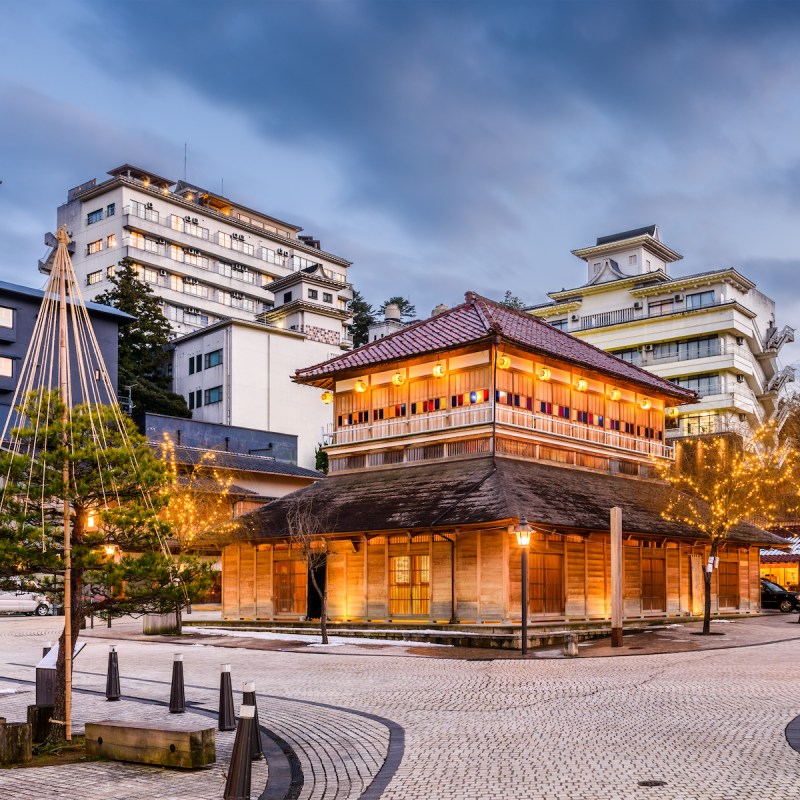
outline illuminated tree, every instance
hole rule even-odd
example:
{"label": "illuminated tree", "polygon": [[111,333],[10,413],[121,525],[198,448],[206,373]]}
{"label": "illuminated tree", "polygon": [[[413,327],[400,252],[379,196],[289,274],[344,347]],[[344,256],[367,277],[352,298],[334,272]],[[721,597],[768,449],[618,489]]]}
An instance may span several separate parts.
{"label": "illuminated tree", "polygon": [[202,538],[203,546],[221,547],[233,529],[234,499],[231,494],[232,477],[223,473],[216,465],[216,455],[214,451],[203,451],[197,464],[190,466],[180,464],[176,456],[175,446],[169,436],[165,435],[161,447],[161,459],[166,466],[167,481],[162,491],[164,506],[159,517],[170,526],[174,538],[182,551],[190,550]]}
{"label": "illuminated tree", "polygon": [[709,543],[709,558],[704,571],[705,592],[703,634],[710,634],[711,594],[711,575],[718,563],[717,554],[735,526],[744,521],[756,521],[763,526],[771,524],[787,505],[796,504],[797,454],[792,448],[779,441],[775,424],[767,424],[758,429],[749,440],[732,433],[681,440],[676,445],[675,463],[658,463],[657,468],[661,477],[670,483],[672,491],[661,517],[687,526],[699,532]]}
{"label": "illuminated tree", "polygon": [[[156,458],[131,421],[112,406],[77,404],[66,413],[58,391],[42,390],[28,393],[15,411],[24,422],[12,431],[16,447],[0,452],[0,473],[5,480],[0,508],[0,588],[25,590],[46,594],[57,604],[63,603],[65,573],[63,511],[66,500],[71,529],[71,641],[76,642],[83,622],[90,608],[105,616],[171,611],[205,591],[210,582],[209,569],[194,558],[171,556],[165,544],[170,535],[169,525],[159,518],[167,476],[164,464]],[[49,737],[51,741],[63,740],[66,703],[65,630],[60,637],[56,672],[54,720]]]}

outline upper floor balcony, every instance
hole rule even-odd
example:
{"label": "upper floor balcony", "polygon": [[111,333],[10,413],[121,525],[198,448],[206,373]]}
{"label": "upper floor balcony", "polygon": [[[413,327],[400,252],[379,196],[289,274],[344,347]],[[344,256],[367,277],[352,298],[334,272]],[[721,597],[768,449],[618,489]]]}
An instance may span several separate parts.
{"label": "upper floor balcony", "polygon": [[473,428],[477,434],[481,428],[490,429],[495,424],[518,437],[568,446],[588,446],[592,449],[607,447],[619,455],[623,453],[670,459],[674,457],[673,448],[659,439],[628,434],[599,425],[586,424],[554,416],[507,406],[488,404],[473,408],[456,408],[408,417],[403,416],[371,423],[360,423],[338,427],[330,425],[323,435],[323,444],[328,447],[413,438],[432,433],[463,432]]}

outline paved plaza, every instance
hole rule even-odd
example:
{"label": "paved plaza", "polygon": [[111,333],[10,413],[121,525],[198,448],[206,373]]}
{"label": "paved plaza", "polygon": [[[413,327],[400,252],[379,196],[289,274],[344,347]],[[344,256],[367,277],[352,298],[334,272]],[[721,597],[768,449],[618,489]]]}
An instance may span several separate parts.
{"label": "paved plaza", "polygon": [[[778,616],[730,623],[728,636],[714,639],[738,644],[733,648],[641,655],[628,644],[626,658],[588,655],[585,649],[579,659],[509,657],[487,652],[467,659],[448,649],[349,644],[334,647],[286,646],[195,635],[177,642],[140,640],[140,623],[128,622],[86,633],[87,646],[75,662],[75,717],[78,729],[85,720],[109,718],[215,726],[220,663],[231,662],[234,686],[255,679],[267,761],[254,766],[252,797],[386,800],[516,798],[591,800],[627,798],[796,800],[800,795],[800,754],[787,743],[786,727],[800,712],[800,635],[792,618]],[[0,771],[0,797],[130,800],[145,798],[221,798],[233,734],[218,733],[218,765],[197,773],[104,762]],[[20,720],[33,697],[33,669],[45,640],[57,638],[60,619],[0,618],[0,715]],[[167,712],[172,661],[174,652],[183,652],[188,712],[179,718]],[[118,643],[123,701],[107,704],[103,694],[109,640]],[[664,782],[655,788],[639,785],[648,781]]]}

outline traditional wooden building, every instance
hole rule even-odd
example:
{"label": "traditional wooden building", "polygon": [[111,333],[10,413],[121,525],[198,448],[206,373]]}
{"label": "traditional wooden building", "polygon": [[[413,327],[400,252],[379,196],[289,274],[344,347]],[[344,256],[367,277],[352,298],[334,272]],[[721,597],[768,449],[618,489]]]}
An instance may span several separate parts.
{"label": "traditional wooden building", "polygon": [[[288,515],[302,507],[326,541],[330,554],[320,579],[327,581],[330,617],[337,620],[487,623],[518,622],[521,618],[521,550],[512,528],[525,516],[534,527],[528,562],[529,618],[534,622],[600,621],[610,617],[609,511],[615,505],[622,509],[624,540],[624,600],[627,619],[685,616],[701,613],[706,545],[699,534],[660,518],[669,487],[655,477],[654,461],[674,457],[664,438],[664,417],[696,395],[538,320],[468,292],[465,303],[346,354],[296,373],[295,380],[325,389],[322,399],[334,405],[334,421],[326,437],[331,476],[245,516],[239,540],[223,552],[223,613],[226,618],[297,619],[318,614],[301,549],[291,542]],[[742,523],[722,551],[713,579],[713,611],[749,614],[759,609],[759,547],[779,541],[774,535]]]}

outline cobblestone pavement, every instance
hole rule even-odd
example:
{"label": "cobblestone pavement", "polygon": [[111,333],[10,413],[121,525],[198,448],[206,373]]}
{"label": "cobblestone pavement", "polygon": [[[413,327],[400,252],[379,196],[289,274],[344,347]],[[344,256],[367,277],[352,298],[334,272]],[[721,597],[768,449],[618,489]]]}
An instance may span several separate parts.
{"label": "cobblestone pavement", "polygon": [[[600,800],[654,798],[674,800],[799,800],[800,754],[790,747],[783,730],[800,712],[800,641],[786,641],[741,648],[619,658],[461,660],[412,656],[403,648],[371,650],[350,646],[325,650],[256,650],[193,644],[183,646],[188,702],[215,709],[220,662],[231,662],[234,681],[256,680],[261,723],[282,738],[296,754],[304,777],[299,797],[470,800],[505,798]],[[222,797],[221,768],[196,775],[115,764],[93,764],[0,772],[0,797],[126,798]],[[119,644],[123,694],[167,701],[172,657],[179,644],[122,640]],[[0,620],[0,673],[5,679],[0,689],[11,687],[13,679],[33,679],[30,665],[36,662],[43,640],[53,637],[57,620]],[[88,646],[76,661],[76,685],[88,689],[103,689],[108,639],[88,638]],[[82,716],[109,716],[107,704],[96,696],[78,694]],[[0,715],[27,704],[30,696],[0,694]],[[170,717],[158,706],[131,704],[132,712]],[[48,790],[49,773],[65,793]],[[663,787],[643,788],[640,781],[664,781]],[[226,745],[219,734],[220,754]]]}

